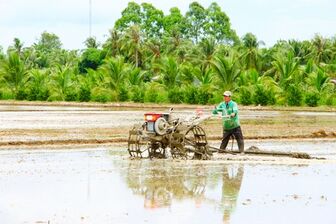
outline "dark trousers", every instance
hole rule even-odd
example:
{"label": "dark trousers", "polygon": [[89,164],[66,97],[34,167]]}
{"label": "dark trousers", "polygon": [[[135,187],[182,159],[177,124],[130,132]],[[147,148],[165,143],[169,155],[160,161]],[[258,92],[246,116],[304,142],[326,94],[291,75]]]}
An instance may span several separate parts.
{"label": "dark trousers", "polygon": [[224,130],[223,132],[223,136],[220,148],[220,150],[225,150],[227,146],[231,136],[234,136],[237,141],[239,150],[239,152],[244,152],[244,141],[242,132],[240,126],[239,127],[229,130]]}

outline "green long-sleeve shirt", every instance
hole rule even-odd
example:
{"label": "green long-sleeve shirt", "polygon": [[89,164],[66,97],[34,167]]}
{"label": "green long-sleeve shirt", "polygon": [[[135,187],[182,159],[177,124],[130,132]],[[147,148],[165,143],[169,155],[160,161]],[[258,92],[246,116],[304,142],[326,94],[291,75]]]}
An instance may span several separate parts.
{"label": "green long-sleeve shirt", "polygon": [[[240,126],[238,112],[238,108],[237,103],[231,100],[226,105],[226,102],[222,102],[211,112],[214,114],[218,114],[218,112],[221,112],[223,117],[222,122],[223,120],[223,126],[224,130],[230,130],[232,129]],[[235,116],[233,117],[227,118],[223,116],[225,116],[233,114],[231,113],[235,113]]]}

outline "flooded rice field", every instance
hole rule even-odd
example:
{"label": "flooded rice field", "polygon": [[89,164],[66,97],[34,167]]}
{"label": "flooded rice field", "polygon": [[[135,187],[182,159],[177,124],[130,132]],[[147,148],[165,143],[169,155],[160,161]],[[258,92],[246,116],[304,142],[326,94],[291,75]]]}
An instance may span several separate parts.
{"label": "flooded rice field", "polygon": [[68,149],[51,150],[47,148],[32,151],[24,149],[0,151],[0,223],[168,223],[305,223],[336,223],[334,214],[336,201],[336,167],[335,163],[321,162],[302,163],[297,160],[291,164],[281,163],[260,163],[225,161],[208,161],[154,160],[130,160],[122,146],[111,146],[96,148]]}
{"label": "flooded rice field", "polygon": [[[298,159],[283,157],[222,154],[215,154],[212,159],[207,161],[160,159],[130,159],[126,150],[128,131],[134,123],[141,123],[145,112],[159,110],[154,108],[125,108],[60,106],[0,105],[0,224],[33,223],[204,223],[320,223],[335,224],[336,220],[334,214],[336,202],[336,112],[269,111],[241,109],[242,130],[246,138],[246,148],[256,147],[265,151],[302,152],[321,159]],[[221,133],[221,120],[216,117],[202,124],[206,132],[212,146],[219,147]],[[186,116],[195,110],[188,108],[178,108],[175,113],[179,116]],[[210,107],[203,107],[204,113],[210,113]]]}

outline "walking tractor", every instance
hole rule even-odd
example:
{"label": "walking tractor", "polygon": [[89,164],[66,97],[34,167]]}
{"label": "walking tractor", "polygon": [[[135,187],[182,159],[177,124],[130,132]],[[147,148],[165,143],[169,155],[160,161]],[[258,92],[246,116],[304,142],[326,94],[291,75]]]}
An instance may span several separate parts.
{"label": "walking tractor", "polygon": [[128,146],[128,151],[131,157],[137,157],[141,158],[145,157],[154,158],[166,158],[170,156],[173,158],[196,159],[211,159],[212,154],[207,141],[205,132],[199,124],[211,116],[201,116],[200,113],[191,116],[187,118],[175,118],[173,115],[173,109],[170,109],[168,113],[144,113],[144,123],[141,125],[136,125],[129,131]]}

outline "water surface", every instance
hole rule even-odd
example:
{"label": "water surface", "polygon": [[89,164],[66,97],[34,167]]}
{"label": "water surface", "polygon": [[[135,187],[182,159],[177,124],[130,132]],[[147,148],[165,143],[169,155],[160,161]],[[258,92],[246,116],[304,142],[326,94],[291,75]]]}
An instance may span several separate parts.
{"label": "water surface", "polygon": [[67,149],[53,151],[49,149],[29,151],[25,150],[0,150],[0,223],[80,223],[266,223],[328,223],[332,224],[336,223],[335,213],[336,195],[336,166],[332,163],[314,163],[307,165],[281,165],[261,164],[209,161],[138,160],[130,160],[123,149],[116,147],[102,148]]}

